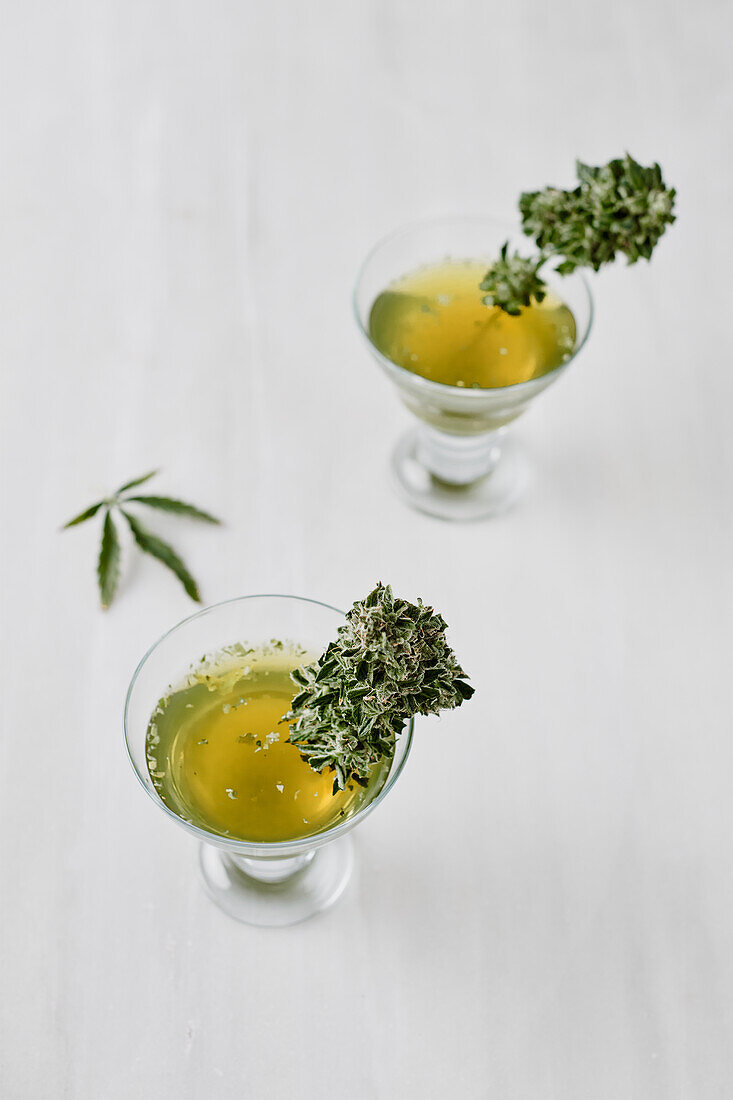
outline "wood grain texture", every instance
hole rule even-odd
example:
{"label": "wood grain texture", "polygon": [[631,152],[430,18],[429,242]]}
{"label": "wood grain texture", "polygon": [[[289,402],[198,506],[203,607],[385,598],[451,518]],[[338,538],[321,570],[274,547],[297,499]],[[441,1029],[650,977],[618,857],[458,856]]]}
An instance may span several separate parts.
{"label": "wood grain texture", "polygon": [[[725,1100],[733,1094],[732,779],[733,465],[728,211],[731,205],[731,9],[721,3],[530,4],[336,3],[84,2],[4,4],[0,67],[0,317],[4,710],[0,763],[3,899],[0,1093],[9,1100],[176,1100],[493,1097],[508,1100]],[[124,580],[112,610],[98,611],[93,580],[97,533],[90,525],[57,536],[60,524],[109,487],[157,465],[165,468],[156,491],[187,496],[228,521],[221,532],[161,517],[158,528],[180,548],[208,600],[279,589],[346,605],[380,578],[437,604],[478,690],[469,708],[420,725],[411,764],[388,801],[358,832],[359,877],[334,911],[285,933],[239,927],[212,907],[197,884],[194,848],[140,793],[124,756],[120,712],[130,672],[150,642],[191,608],[175,579],[125,545]],[[612,270],[596,280],[597,322],[586,352],[516,429],[534,456],[537,483],[518,511],[498,522],[455,528],[409,512],[389,493],[388,448],[408,417],[359,344],[348,303],[355,271],[373,240],[405,220],[440,212],[510,212],[519,189],[569,180],[574,156],[597,162],[628,149],[641,160],[658,159],[679,191],[679,220],[650,267]]]}

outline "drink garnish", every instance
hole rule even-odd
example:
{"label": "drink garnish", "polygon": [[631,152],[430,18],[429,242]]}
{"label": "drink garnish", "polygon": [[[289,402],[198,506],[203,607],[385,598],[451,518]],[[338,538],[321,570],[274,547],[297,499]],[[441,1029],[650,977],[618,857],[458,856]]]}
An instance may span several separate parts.
{"label": "drink garnish", "polygon": [[534,240],[539,252],[530,257],[508,252],[508,241],[503,246],[499,257],[486,273],[480,287],[485,293],[484,304],[499,307],[511,315],[517,315],[534,301],[541,302],[546,292],[546,284],[538,272],[549,260],[560,259],[554,271],[563,277],[584,266],[595,271],[624,254],[629,265],[650,257],[666,227],[676,221],[673,213],[676,191],[665,185],[659,164],[644,167],[628,154],[596,168],[576,161],[578,186],[571,190],[548,186],[541,190],[522,193],[519,203],[523,232]]}
{"label": "drink garnish", "polygon": [[395,741],[408,719],[417,714],[428,715],[459,706],[475,693],[445,638],[446,624],[442,617],[421,601],[414,603],[394,596],[391,587],[379,583],[365,599],[354,604],[330,645],[316,662],[293,670],[291,677],[300,689],[286,717],[291,724],[289,740],[296,745],[305,761],[317,772],[329,767],[334,770],[334,790],[343,789],[350,780],[365,784],[375,763],[393,754]]}

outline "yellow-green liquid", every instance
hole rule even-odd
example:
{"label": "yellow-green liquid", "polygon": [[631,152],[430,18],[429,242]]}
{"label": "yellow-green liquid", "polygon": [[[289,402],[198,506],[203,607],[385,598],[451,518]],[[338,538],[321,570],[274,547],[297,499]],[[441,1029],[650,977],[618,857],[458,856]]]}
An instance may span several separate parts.
{"label": "yellow-green liquid", "polygon": [[549,292],[542,302],[523,309],[516,317],[482,303],[483,293],[479,288],[488,264],[476,261],[451,261],[422,268],[398,280],[376,298],[371,310],[369,328],[371,340],[384,355],[403,368],[432,381],[455,387],[492,388],[517,384],[547,374],[569,358],[575,345],[576,327],[572,312],[561,300]]}
{"label": "yellow-green liquid", "polygon": [[151,718],[147,736],[148,769],[159,797],[180,817],[212,833],[239,839],[274,842],[307,836],[341,823],[380,791],[389,771],[389,760],[374,768],[366,789],[352,783],[334,795],[332,770],[316,773],[301,757],[296,746],[288,742],[289,725],[283,720],[296,689],[288,673],[309,660],[300,649],[279,644],[256,651],[235,647],[191,672],[182,686],[161,700]]}

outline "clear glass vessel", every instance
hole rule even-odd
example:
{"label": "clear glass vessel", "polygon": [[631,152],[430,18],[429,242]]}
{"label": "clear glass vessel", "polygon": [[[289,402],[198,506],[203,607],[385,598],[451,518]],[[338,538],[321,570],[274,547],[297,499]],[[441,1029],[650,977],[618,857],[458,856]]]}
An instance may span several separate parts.
{"label": "clear glass vessel", "polygon": [[396,386],[403,401],[419,422],[399,440],[392,456],[393,479],[399,494],[418,510],[449,520],[472,520],[502,513],[517,501],[529,480],[529,465],[521,449],[507,433],[507,426],[525,411],[531,402],[562,375],[588,338],[592,320],[592,301],[588,284],[582,275],[556,276],[548,263],[541,273],[551,289],[572,311],[576,328],[575,342],[568,359],[542,376],[511,385],[488,388],[462,388],[429,380],[393,362],[377,348],[370,337],[370,316],[374,300],[395,281],[425,266],[448,261],[484,261],[489,267],[505,240],[526,255],[531,243],[512,226],[492,219],[466,217],[437,219],[414,224],[398,230],[377,244],[361,267],[354,293],[354,309],[358,326],[376,360]]}
{"label": "clear glass vessel", "polygon": [[200,867],[206,892],[221,909],[240,921],[263,926],[286,926],[303,920],[333,904],[342,895],[352,872],[353,854],[350,833],[389,793],[401,772],[410,750],[413,728],[411,720],[398,740],[387,780],[372,800],[361,805],[352,816],[323,832],[293,840],[274,842],[252,842],[225,837],[208,831],[178,816],[157,794],[147,767],[146,738],[152,712],[171,686],[177,686],[200,655],[217,653],[225,646],[240,643],[256,646],[274,639],[295,641],[310,653],[321,653],[345,619],[343,613],[328,605],[308,599],[281,595],[245,596],[208,607],[177,624],[152,646],[136,669],[128,690],[124,714],[125,737],[130,760],[141,785],[160,809],[200,842]]}

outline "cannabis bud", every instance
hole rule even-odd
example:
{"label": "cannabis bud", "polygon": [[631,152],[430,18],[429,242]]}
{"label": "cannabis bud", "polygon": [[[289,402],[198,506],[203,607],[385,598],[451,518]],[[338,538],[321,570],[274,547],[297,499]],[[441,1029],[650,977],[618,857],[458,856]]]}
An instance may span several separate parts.
{"label": "cannabis bud", "polygon": [[596,271],[604,264],[612,262],[619,253],[625,255],[631,264],[642,258],[649,260],[655,246],[669,224],[675,221],[673,213],[675,191],[665,187],[659,164],[644,168],[628,154],[622,159],[616,159],[601,168],[575,163],[580,186],[569,192],[553,188],[522,194],[519,205],[524,233],[532,237],[545,255],[558,255],[565,258],[557,269],[560,274],[569,274],[578,267],[590,267]]}
{"label": "cannabis bud", "polygon": [[335,770],[334,790],[343,789],[350,778],[364,785],[374,764],[393,753],[395,741],[409,718],[416,714],[436,714],[443,709],[457,707],[474,693],[445,638],[446,622],[430,607],[394,597],[390,587],[379,584],[363,601],[355,603],[330,645],[315,663],[295,670],[290,676],[300,688],[286,717],[292,724],[289,740],[297,746],[304,760],[317,772],[329,766]]}
{"label": "cannabis bud", "polygon": [[519,257],[506,258],[507,244],[502,248],[500,258],[488,271],[480,289],[489,291],[483,302],[500,307],[507,313],[516,314],[519,306],[528,306],[532,300],[541,301],[538,290],[544,295],[546,285],[537,273],[541,265],[550,258],[560,258],[555,271],[565,276],[580,267],[589,267],[596,271],[622,253],[630,264],[642,258],[649,260],[666,227],[676,221],[673,213],[676,191],[665,186],[659,164],[644,168],[627,153],[623,158],[612,160],[606,166],[595,167],[575,162],[579,186],[568,191],[553,187],[521,194],[519,202],[523,231],[534,240],[540,251],[536,260],[523,260],[518,264]]}
{"label": "cannabis bud", "polygon": [[545,261],[544,257],[533,259],[523,257],[517,252],[508,256],[508,241],[502,247],[499,258],[488,271],[480,285],[481,290],[487,292],[483,298],[484,305],[493,306],[498,305],[507,313],[514,316],[519,315],[522,308],[530,305],[533,299],[538,302],[542,302],[546,292],[546,285],[539,276],[539,269]]}

